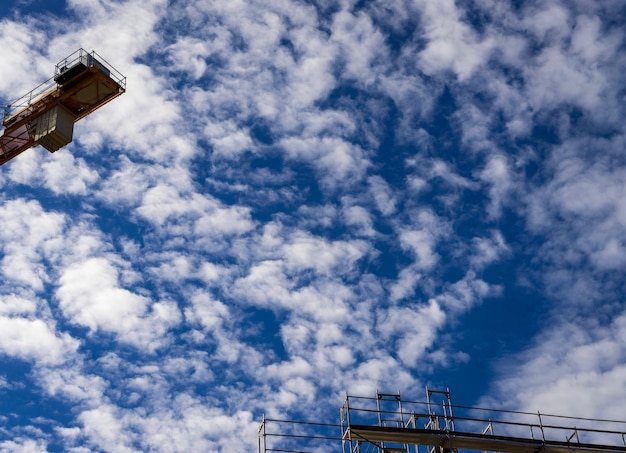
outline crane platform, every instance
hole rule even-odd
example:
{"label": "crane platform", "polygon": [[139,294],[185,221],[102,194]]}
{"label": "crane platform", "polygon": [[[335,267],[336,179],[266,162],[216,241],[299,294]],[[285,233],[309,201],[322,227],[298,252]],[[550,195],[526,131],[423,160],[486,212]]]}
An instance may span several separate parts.
{"label": "crane platform", "polygon": [[126,88],[126,78],[94,51],[88,53],[82,48],[57,63],[54,76],[26,94],[5,106],[3,121],[3,129],[0,135],[0,166],[29,148],[40,145],[49,151],[54,152],[72,141],[74,123],[125,92]]}

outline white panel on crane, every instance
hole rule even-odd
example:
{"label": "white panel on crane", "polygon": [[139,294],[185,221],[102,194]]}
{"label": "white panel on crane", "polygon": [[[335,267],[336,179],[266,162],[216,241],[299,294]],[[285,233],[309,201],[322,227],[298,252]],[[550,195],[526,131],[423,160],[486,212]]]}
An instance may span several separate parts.
{"label": "white panel on crane", "polygon": [[57,106],[45,112],[40,116],[31,121],[30,125],[34,140],[50,152],[54,152],[71,142],[73,137],[74,116],[62,107]]}

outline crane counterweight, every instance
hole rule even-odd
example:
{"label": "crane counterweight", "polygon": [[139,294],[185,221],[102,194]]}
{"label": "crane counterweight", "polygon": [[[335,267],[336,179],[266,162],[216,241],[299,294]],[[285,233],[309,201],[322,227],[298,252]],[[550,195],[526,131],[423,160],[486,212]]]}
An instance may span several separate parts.
{"label": "crane counterweight", "polygon": [[0,135],[0,166],[29,148],[40,145],[52,153],[70,143],[73,137],[73,129],[74,123],[126,91],[126,79],[100,56],[95,53],[79,49],[56,65],[54,76],[30,92],[5,106],[2,131]]}

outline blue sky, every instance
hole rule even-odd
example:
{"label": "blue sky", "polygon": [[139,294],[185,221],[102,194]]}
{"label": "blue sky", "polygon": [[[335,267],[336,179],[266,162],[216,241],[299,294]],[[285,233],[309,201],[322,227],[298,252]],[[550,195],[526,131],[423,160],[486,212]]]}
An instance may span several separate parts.
{"label": "blue sky", "polygon": [[463,1],[433,0],[353,1],[113,0],[5,1],[0,7],[0,99],[14,99],[52,76],[56,62],[80,48],[96,51],[128,78],[126,94],[76,124],[73,144],[51,155],[42,148],[30,149],[0,169],[0,451],[211,452],[256,451],[256,429],[263,416],[335,422],[346,392],[369,397],[378,389],[421,400],[425,386],[450,387],[456,404],[623,419],[626,394],[626,251],[625,8],[622,0]]}

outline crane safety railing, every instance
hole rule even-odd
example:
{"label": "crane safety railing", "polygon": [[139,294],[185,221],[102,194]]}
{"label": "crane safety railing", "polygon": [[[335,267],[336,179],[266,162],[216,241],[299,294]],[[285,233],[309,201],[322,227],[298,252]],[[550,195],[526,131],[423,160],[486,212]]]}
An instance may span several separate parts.
{"label": "crane safety railing", "polygon": [[15,99],[4,105],[3,118],[3,123],[9,118],[15,115],[16,113],[29,107],[56,89],[57,84],[53,76],[36,87],[27,93]]}
{"label": "crane safety railing", "polygon": [[449,401],[443,401],[438,405],[431,402],[402,400],[401,411],[385,410],[381,417],[381,410],[376,398],[355,396],[348,395],[341,410],[341,423],[345,444],[351,426],[380,426],[380,420],[394,420],[393,424],[386,427],[395,428],[429,430],[442,432],[467,433],[486,437],[504,436],[523,440],[547,442],[564,442],[572,445],[595,444],[614,447],[620,451],[626,451],[626,421],[568,416],[540,413],[500,410],[466,406],[454,406],[454,416]]}
{"label": "crane safety railing", "polygon": [[4,105],[3,118],[3,122],[14,116],[19,112],[28,108],[55,90],[58,86],[57,79],[64,71],[77,65],[81,64],[87,67],[95,65],[104,72],[124,90],[126,89],[126,78],[103,58],[94,51],[88,52],[81,48],[56,64],[54,76],[45,81],[27,93],[15,99]]}
{"label": "crane safety railing", "polygon": [[58,63],[55,68],[55,74],[54,78],[56,78],[69,68],[73,67],[78,64],[82,64],[86,66],[96,65],[101,69],[123,89],[126,89],[126,77],[124,76],[98,54],[94,51],[88,52],[81,48]]}

